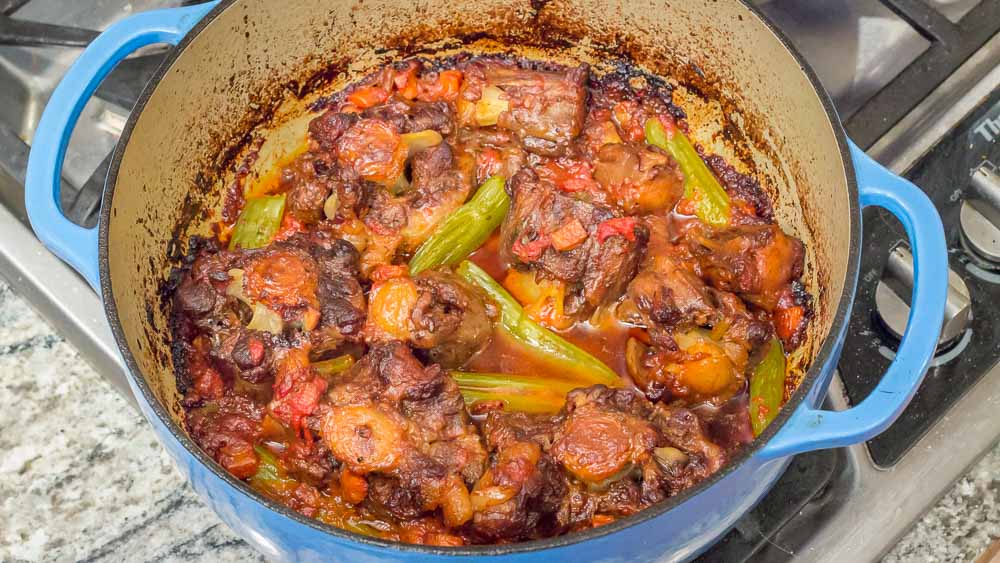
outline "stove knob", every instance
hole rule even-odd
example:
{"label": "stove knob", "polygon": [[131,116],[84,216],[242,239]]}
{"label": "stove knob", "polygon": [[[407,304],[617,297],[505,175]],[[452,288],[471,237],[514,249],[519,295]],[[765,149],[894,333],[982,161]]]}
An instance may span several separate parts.
{"label": "stove knob", "polygon": [[[908,320],[914,272],[912,256],[906,247],[899,245],[890,254],[883,275],[876,288],[875,299],[877,315],[884,327],[898,339],[904,333]],[[943,349],[957,342],[964,332],[971,318],[971,298],[966,284],[956,273],[949,268],[949,282],[942,329],[938,347]]]}
{"label": "stove knob", "polygon": [[980,266],[992,270],[1000,270],[1000,176],[992,167],[985,163],[976,169],[971,178],[972,197],[963,202],[960,212],[961,234],[961,241],[969,256]]}

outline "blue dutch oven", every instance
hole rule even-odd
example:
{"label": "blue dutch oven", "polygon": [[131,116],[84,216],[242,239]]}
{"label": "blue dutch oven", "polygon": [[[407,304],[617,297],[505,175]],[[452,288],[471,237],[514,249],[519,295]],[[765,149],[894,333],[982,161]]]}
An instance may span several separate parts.
{"label": "blue dutch oven", "polygon": [[[45,245],[81,273],[101,295],[141,410],[194,489],[231,529],[268,557],[290,560],[434,560],[489,557],[526,561],[684,560],[692,558],[724,533],[769,490],[795,453],[850,445],[872,438],[892,423],[916,391],[934,351],[942,319],[947,279],[946,247],[939,216],[921,190],[878,165],[847,139],[829,99],[800,55],[753,8],[738,1],[510,0],[418,0],[401,4],[391,0],[228,0],[139,14],[111,26],[84,51],[53,94],[41,120],[30,157],[26,186],[26,205],[34,229]],[[699,132],[729,123],[740,134],[715,135],[713,150],[749,161],[776,203],[776,215],[783,226],[804,240],[808,249],[806,284],[817,299],[811,333],[795,359],[803,374],[797,390],[769,428],[729,465],[701,484],[642,512],[598,528],[551,539],[508,545],[454,548],[414,546],[372,539],[322,524],[261,497],[215,464],[186,435],[171,363],[168,317],[160,289],[191,234],[205,234],[236,169],[252,151],[261,170],[302,140],[310,102],[389,61],[411,55],[434,56],[460,51],[503,52],[558,61],[589,61],[598,71],[609,58],[626,58],[655,74],[679,79],[676,97]],[[916,274],[909,324],[894,361],[871,396],[849,410],[834,413],[819,408],[837,362],[852,305],[859,268],[861,208],[880,205],[900,219],[910,239]],[[58,179],[71,131],[87,99],[115,64],[140,47],[158,43],[177,45],[135,106],[116,150],[103,197],[99,228],[86,229],[70,223],[59,210]]]}

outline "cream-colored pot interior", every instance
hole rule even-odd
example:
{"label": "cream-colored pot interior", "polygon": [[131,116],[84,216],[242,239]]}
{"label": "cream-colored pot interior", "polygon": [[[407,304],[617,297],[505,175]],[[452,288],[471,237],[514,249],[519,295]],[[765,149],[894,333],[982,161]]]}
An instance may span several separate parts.
{"label": "cream-colored pot interior", "polygon": [[611,58],[629,58],[642,68],[678,84],[674,100],[687,111],[695,139],[755,174],[775,200],[780,224],[804,241],[808,249],[806,280],[817,310],[808,343],[798,351],[800,369],[807,369],[831,327],[848,271],[851,235],[851,199],[842,153],[826,108],[797,61],[753,12],[737,1],[626,0],[422,0],[403,2],[388,0],[236,0],[206,22],[168,68],[132,121],[116,174],[111,176],[105,260],[121,330],[143,378],[176,422],[182,417],[172,368],[167,307],[160,294],[165,280],[186,249],[190,234],[206,234],[217,217],[223,191],[248,151],[259,145],[256,174],[302,143],[310,102],[366,74],[387,61],[415,55],[434,56],[460,51],[503,52],[567,63],[588,62],[599,72]]}

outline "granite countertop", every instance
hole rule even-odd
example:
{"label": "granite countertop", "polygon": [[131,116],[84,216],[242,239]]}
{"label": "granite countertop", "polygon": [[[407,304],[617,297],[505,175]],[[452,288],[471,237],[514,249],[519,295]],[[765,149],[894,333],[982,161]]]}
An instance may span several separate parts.
{"label": "granite countertop", "polygon": [[[261,557],[229,531],[186,485],[142,417],[6,285],[0,283],[0,450],[0,561],[262,561]],[[974,467],[898,544],[884,561],[971,561],[1000,535],[1000,447],[996,448]]]}

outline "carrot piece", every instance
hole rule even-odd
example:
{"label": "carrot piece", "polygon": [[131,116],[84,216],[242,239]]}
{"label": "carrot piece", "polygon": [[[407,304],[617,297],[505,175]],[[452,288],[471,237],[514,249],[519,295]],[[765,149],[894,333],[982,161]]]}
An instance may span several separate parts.
{"label": "carrot piece", "polygon": [[356,90],[347,97],[348,102],[360,109],[365,109],[382,103],[387,100],[389,96],[389,92],[381,87],[377,86],[368,86]]}
{"label": "carrot piece", "polygon": [[553,246],[556,250],[561,251],[570,250],[582,244],[588,237],[588,233],[582,224],[578,219],[574,218],[563,225],[550,234],[550,238]]}
{"label": "carrot piece", "polygon": [[344,468],[341,473],[340,478],[341,489],[343,500],[351,504],[358,504],[362,502],[367,495],[368,489],[368,483],[364,477]]}

